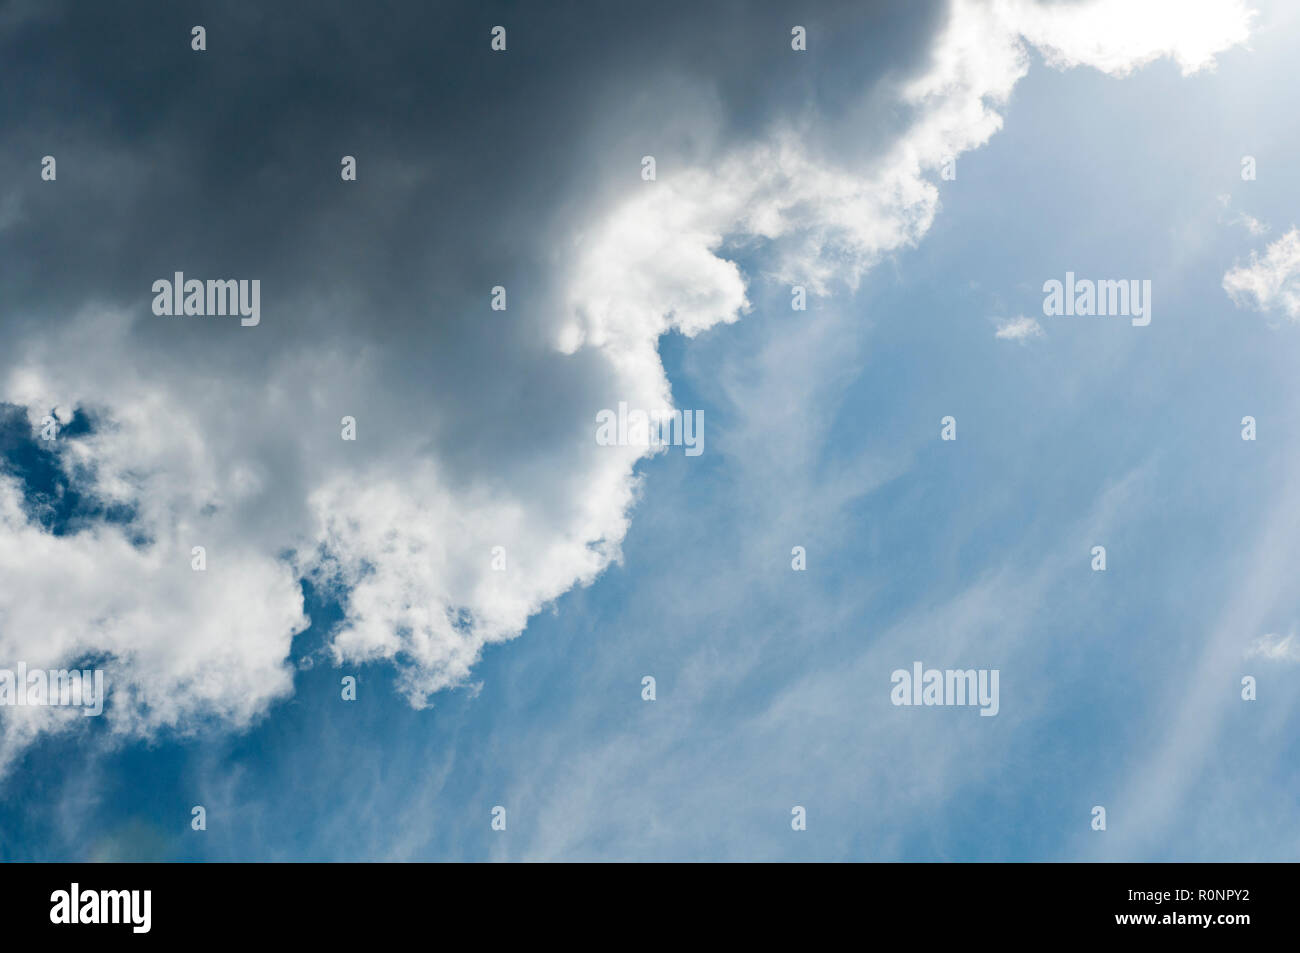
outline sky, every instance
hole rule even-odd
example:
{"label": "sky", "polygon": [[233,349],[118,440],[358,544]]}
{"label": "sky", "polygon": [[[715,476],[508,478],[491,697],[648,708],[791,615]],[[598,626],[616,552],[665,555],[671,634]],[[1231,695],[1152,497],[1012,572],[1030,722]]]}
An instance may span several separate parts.
{"label": "sky", "polygon": [[[593,4],[314,4],[297,12],[241,4],[0,4],[0,562],[0,668],[103,670],[104,712],[0,704],[0,858],[7,860],[795,861],[1289,861],[1298,853],[1300,593],[1288,573],[1300,554],[1300,386],[1292,372],[1300,342],[1300,145],[1289,86],[1300,15],[1283,2],[947,2],[892,4],[665,3],[644,10]],[[156,314],[154,283],[174,277],[259,280],[259,317]],[[619,406],[695,413],[703,452],[598,441],[597,414]],[[969,704],[897,705],[896,678],[914,666],[999,674],[996,715]],[[1047,282],[1150,281],[1145,314],[1047,314]]]}

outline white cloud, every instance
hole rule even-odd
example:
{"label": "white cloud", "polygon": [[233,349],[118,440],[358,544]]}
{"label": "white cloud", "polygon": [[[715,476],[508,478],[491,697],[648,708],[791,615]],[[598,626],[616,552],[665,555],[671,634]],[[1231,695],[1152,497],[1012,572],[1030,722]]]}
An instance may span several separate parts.
{"label": "white cloud", "polygon": [[1027,41],[1040,49],[1049,64],[1060,68],[1087,65],[1115,76],[1123,76],[1161,57],[1173,58],[1185,76],[1214,67],[1216,54],[1247,41],[1254,14],[1243,0],[1148,0],[1136,4],[1130,0],[1096,0],[1084,3],[1037,3],[1030,0],[997,5],[1008,11]]}
{"label": "white cloud", "polygon": [[[217,718],[236,727],[245,726],[273,700],[291,693],[291,667],[287,661],[292,636],[306,626],[298,580],[288,567],[221,530],[216,522],[189,539],[179,523],[149,549],[135,548],[111,526],[58,538],[27,522],[16,481],[0,478],[0,595],[0,654],[7,668],[24,661],[29,669],[66,667],[90,655],[105,672],[106,686],[114,701],[113,730],[122,735],[150,734],[163,726],[184,731],[194,719]],[[6,709],[0,745],[0,769],[42,729],[88,727],[79,710],[31,707]],[[190,539],[199,538],[210,547],[210,565],[205,573],[190,570]]]}
{"label": "white cloud", "polygon": [[[1238,213],[1229,223],[1233,225],[1238,225],[1246,229],[1249,234],[1258,237],[1268,233],[1271,229],[1268,224],[1243,211]],[[1232,203],[1231,196],[1225,193],[1217,196],[1217,200],[1225,210],[1230,208]]]}
{"label": "white cloud", "polygon": [[1257,237],[1265,234],[1271,229],[1268,225],[1248,214],[1243,212],[1237,218],[1235,222],[1245,227],[1250,234]]}
{"label": "white cloud", "polygon": [[1252,251],[1249,264],[1231,269],[1224,275],[1223,286],[1236,305],[1252,307],[1261,311],[1284,311],[1291,320],[1300,320],[1300,229],[1294,228],[1268,246],[1262,256]]}
{"label": "white cloud", "polygon": [[1261,658],[1274,661],[1300,662],[1300,642],[1293,633],[1283,636],[1273,633],[1265,635],[1254,641],[1245,653],[1247,658]]}
{"label": "white cloud", "polygon": [[1044,336],[1044,330],[1035,319],[1025,316],[1020,316],[1000,323],[994,336],[999,339],[1016,341],[1024,343],[1033,338]]}
{"label": "white cloud", "polygon": [[[346,585],[345,620],[329,647],[340,664],[387,658],[400,666],[402,689],[417,706],[439,689],[464,683],[484,644],[517,636],[533,613],[576,584],[588,583],[618,556],[637,491],[638,448],[596,447],[593,412],[620,399],[651,410],[672,402],[656,340],[668,328],[692,335],[739,318],[748,307],[747,278],[722,252],[728,238],[759,248],[773,278],[825,294],[840,280],[851,288],[879,258],[919,242],[938,212],[939,191],[931,177],[942,160],[984,144],[1002,125],[997,109],[1029,67],[1024,38],[1059,66],[1089,65],[1118,76],[1164,54],[1188,72],[1212,66],[1214,53],[1245,40],[1249,18],[1239,2],[1159,5],[1161,16],[1098,0],[1087,4],[956,3],[924,69],[893,91],[910,118],[902,134],[868,160],[817,151],[803,119],[779,125],[761,141],[702,155],[608,207],[594,208],[575,245],[563,251],[547,350],[532,346],[531,329],[501,322],[501,345],[480,367],[483,394],[462,394],[450,410],[391,370],[408,348],[326,338],[279,352],[241,350],[189,351],[189,362],[152,351],[129,316],[91,307],[63,328],[11,343],[0,377],[0,399],[25,406],[34,426],[53,406],[102,408],[107,424],[91,437],[63,442],[65,467],[82,469],[78,482],[104,499],[133,503],[151,547],[135,548],[112,526],[55,538],[23,522],[14,484],[0,486],[0,561],[10,596],[0,599],[0,643],[5,657],[52,664],[92,651],[112,654],[112,723],[119,732],[144,733],[208,716],[243,725],[292,689],[289,643],[304,623],[297,573]],[[542,390],[548,406],[514,406],[514,415],[537,420],[532,437],[498,445],[483,436],[501,432],[504,412],[491,389],[534,380],[564,382]],[[5,750],[10,756],[55,719],[24,724],[5,713]],[[357,412],[360,434],[355,446],[338,440],[339,414]],[[208,573],[189,570],[190,545],[208,547]],[[489,568],[495,545],[507,547],[507,572]]]}

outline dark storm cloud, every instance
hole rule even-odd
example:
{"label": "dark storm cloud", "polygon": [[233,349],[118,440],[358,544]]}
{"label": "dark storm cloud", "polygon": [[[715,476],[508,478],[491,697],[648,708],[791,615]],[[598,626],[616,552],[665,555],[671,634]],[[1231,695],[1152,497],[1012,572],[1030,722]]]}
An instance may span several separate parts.
{"label": "dark storm cloud", "polygon": [[[675,154],[685,159],[702,92],[717,96],[724,108],[707,134],[730,144],[761,133],[772,119],[814,109],[828,127],[875,79],[914,62],[937,17],[935,4],[819,4],[814,12],[737,2],[636,5],[604,4],[203,4],[124,3],[12,9],[3,41],[4,195],[18,216],[0,235],[0,320],[11,332],[28,323],[53,328],[90,303],[150,317],[151,282],[182,270],[189,278],[260,278],[264,319],[255,332],[241,332],[220,321],[142,320],[133,328],[145,368],[189,367],[223,378],[242,377],[303,341],[361,341],[382,349],[393,379],[405,381],[402,399],[358,398],[371,416],[410,413],[409,400],[444,407],[474,393],[492,427],[445,421],[413,439],[441,430],[452,457],[548,439],[544,428],[520,418],[518,407],[553,407],[558,418],[587,413],[594,399],[585,389],[602,374],[589,355],[576,356],[581,374],[537,372],[555,304],[549,292],[574,228],[610,196],[637,186],[640,155],[653,152],[670,175]],[[790,26],[806,25],[816,55],[791,55]],[[510,289],[509,317],[487,310],[489,288],[500,283]],[[57,185],[39,180],[39,159],[49,153],[59,161]],[[498,23],[508,28],[508,52],[489,50],[489,30]],[[358,182],[339,180],[341,156],[357,156]],[[190,28],[199,23],[207,29],[207,52],[190,50]],[[854,129],[867,142],[885,137]]]}
{"label": "dark storm cloud", "polygon": [[[183,267],[198,275],[259,275],[281,301],[286,288],[363,288],[375,320],[426,323],[430,300],[463,285],[477,296],[525,263],[538,270],[536,234],[555,221],[557,201],[634,175],[641,152],[611,153],[591,138],[594,127],[632,126],[645,152],[665,144],[632,108],[656,100],[656,85],[665,77],[686,76],[716,87],[726,108],[727,137],[751,134],[772,117],[815,104],[830,118],[888,68],[908,61],[932,28],[930,9],[916,4],[901,16],[858,3],[826,5],[814,16],[798,16],[778,5],[443,4],[300,4],[80,4],[10,27],[4,40],[5,189],[16,190],[23,219],[3,233],[6,318],[39,311],[47,320],[93,296],[146,307],[149,281]],[[808,25],[817,55],[791,57],[788,28],[796,21]],[[49,152],[59,160],[59,187],[49,188],[37,176],[39,158]],[[488,50],[489,28],[499,22],[509,29],[509,51],[501,56]],[[359,157],[359,182],[344,188],[337,172],[344,153]],[[188,32],[194,23],[208,29],[208,52],[191,52]],[[692,105],[661,101],[653,122]],[[278,313],[272,328],[316,319]]]}

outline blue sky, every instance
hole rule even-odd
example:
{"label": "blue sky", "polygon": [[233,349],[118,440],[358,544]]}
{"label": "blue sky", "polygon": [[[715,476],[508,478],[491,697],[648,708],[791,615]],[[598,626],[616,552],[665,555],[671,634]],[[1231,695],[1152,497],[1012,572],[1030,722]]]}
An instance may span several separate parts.
{"label": "blue sky", "polygon": [[[837,269],[804,313],[791,310],[785,251],[736,230],[719,256],[739,269],[749,307],[688,337],[672,328],[653,336],[674,406],[704,411],[706,452],[643,457],[619,559],[551,598],[543,584],[518,638],[485,638],[467,677],[412,704],[409,664],[423,642],[380,651],[360,637],[335,643],[357,601],[339,579],[303,583],[309,627],[291,636],[292,683],[243,720],[215,701],[154,726],[147,717],[40,733],[17,753],[0,784],[0,857],[7,859],[312,860],[1285,860],[1296,856],[1298,650],[1293,647],[1300,602],[1290,571],[1298,552],[1296,322],[1283,311],[1234,303],[1223,278],[1296,224],[1300,149],[1286,87],[1298,29],[1293,12],[1265,3],[1244,46],[1216,53],[1216,68],[1188,74],[1164,57],[1120,78],[1083,64],[1060,70],[1031,46],[1029,71],[999,108],[1004,126],[957,158],[955,181],[941,181],[933,223],[909,241],[867,256],[857,283]],[[1133,328],[1126,317],[1045,317],[1042,283],[1070,271],[1091,278],[1150,278],[1154,287],[1151,325]],[[893,706],[889,675],[917,659],[932,667],[1000,670],[1000,711]],[[568,501],[607,492],[591,469],[549,480],[557,465],[538,450],[546,475],[534,524],[558,535]],[[620,392],[645,350],[634,347],[587,391],[561,381],[538,391],[561,407]],[[489,433],[440,458],[438,474],[461,469],[491,497],[498,449]],[[684,122],[680,146],[662,147],[659,185],[713,134]],[[1020,315],[1037,319],[1042,335],[1021,341],[996,338],[997,328]],[[471,365],[492,348],[454,334],[438,341]],[[399,568],[359,544],[352,556],[382,576]],[[570,361],[584,362],[601,330],[594,319]],[[357,701],[340,700],[340,677],[358,677]],[[190,830],[191,806],[206,806],[207,830]],[[1107,571],[1090,570],[1092,546],[1106,546]],[[1258,678],[1258,700],[1241,700],[1243,675]],[[1258,157],[1258,179],[1241,180],[1243,155]],[[806,547],[807,571],[791,571],[791,547]],[[535,460],[500,463],[525,482]],[[1257,418],[1258,440],[1241,440],[1242,416]],[[957,418],[957,441],[939,439],[944,416]],[[540,405],[514,406],[510,433]],[[794,805],[807,808],[807,830],[791,830]],[[507,808],[507,830],[490,827],[493,806]],[[1106,807],[1107,830],[1091,829],[1093,806]],[[644,675],[657,679],[656,700],[641,699]],[[493,399],[458,380],[465,401]],[[860,128],[864,153],[886,149]]]}

